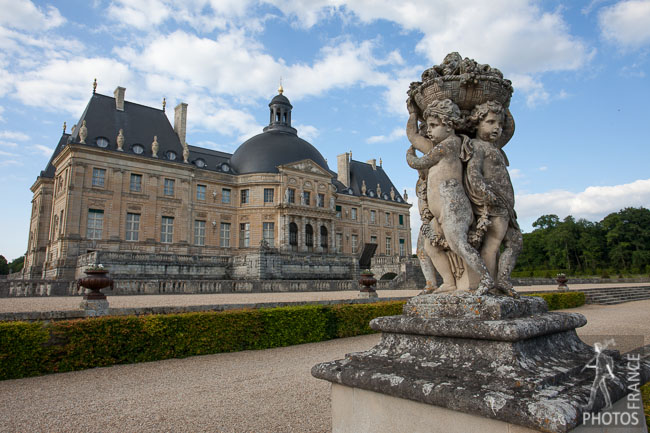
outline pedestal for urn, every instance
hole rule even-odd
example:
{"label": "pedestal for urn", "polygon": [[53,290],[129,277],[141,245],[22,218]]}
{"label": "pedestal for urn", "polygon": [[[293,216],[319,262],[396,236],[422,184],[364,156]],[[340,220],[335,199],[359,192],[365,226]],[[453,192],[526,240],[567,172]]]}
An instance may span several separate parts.
{"label": "pedestal for urn", "polygon": [[[313,367],[312,376],[333,382],[332,394],[333,419],[334,431],[352,431],[335,427],[355,424],[355,431],[391,431],[392,427],[383,430],[375,424],[371,429],[359,424],[351,408],[357,405],[367,411],[374,406],[379,411],[402,402],[420,402],[419,407],[407,404],[394,417],[409,413],[399,423],[403,431],[473,431],[464,422],[476,422],[476,416],[502,421],[486,431],[525,431],[568,432],[581,422],[583,412],[587,411],[594,378],[594,370],[584,368],[595,357],[594,349],[580,340],[574,329],[586,325],[586,318],[580,314],[549,312],[545,301],[540,298],[528,297],[517,299],[496,296],[452,295],[428,294],[412,298],[405,306],[403,315],[377,318],[370,323],[371,328],[383,332],[378,345],[366,352],[347,354],[345,359],[319,364]],[[614,402],[627,394],[627,380],[620,374],[606,383],[610,398]],[[431,425],[425,430],[419,430],[417,424],[436,410],[441,413],[439,426]],[[625,361],[617,351],[604,351],[614,362],[614,371],[625,371]],[[642,361],[642,383],[650,378],[650,361]],[[598,411],[606,405],[601,394],[589,411]],[[445,417],[453,419],[451,424],[442,422]]]}
{"label": "pedestal for urn", "polygon": [[90,316],[101,316],[108,315],[109,303],[105,296],[100,290],[108,287],[112,288],[114,283],[112,279],[107,276],[109,270],[103,269],[88,269],[84,271],[87,276],[77,281],[77,286],[87,289],[83,296],[83,300],[80,304],[80,308],[84,310]]}

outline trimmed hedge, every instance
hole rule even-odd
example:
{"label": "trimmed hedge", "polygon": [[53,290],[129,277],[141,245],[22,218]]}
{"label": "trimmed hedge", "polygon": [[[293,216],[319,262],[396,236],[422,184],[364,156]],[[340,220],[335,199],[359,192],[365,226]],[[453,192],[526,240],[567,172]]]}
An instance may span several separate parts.
{"label": "trimmed hedge", "polygon": [[582,292],[548,292],[546,293],[521,293],[525,296],[534,296],[543,298],[547,302],[549,310],[553,310],[575,308],[584,305],[586,301],[585,294]]}
{"label": "trimmed hedge", "polygon": [[[264,309],[143,316],[107,317],[46,323],[0,322],[0,380],[19,378],[58,372],[71,371],[97,367],[245,350],[266,349],[374,333],[368,324],[373,318],[401,314],[405,300],[364,304],[340,304],[327,306],[313,305]],[[584,294],[580,292],[529,294],[543,297],[549,305],[549,309],[570,308],[584,304]]]}
{"label": "trimmed hedge", "polygon": [[236,351],[279,347],[372,333],[369,323],[375,317],[401,314],[404,301],[393,301],[368,304],[342,304],[330,306],[311,305],[265,309],[144,316],[108,317],[47,323],[0,322],[0,380],[113,365]]}

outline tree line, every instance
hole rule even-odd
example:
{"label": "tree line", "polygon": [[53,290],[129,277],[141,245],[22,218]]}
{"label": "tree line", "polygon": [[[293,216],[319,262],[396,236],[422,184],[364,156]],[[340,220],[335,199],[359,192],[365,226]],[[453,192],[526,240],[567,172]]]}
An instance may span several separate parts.
{"label": "tree line", "polygon": [[2,255],[0,255],[0,275],[6,275],[12,273],[18,272],[22,270],[24,262],[24,256],[17,258],[11,262],[8,262],[6,258]]}
{"label": "tree line", "polygon": [[533,224],[534,230],[530,233],[523,233],[523,250],[518,259],[513,276],[521,277],[530,276],[552,276],[556,272],[563,272],[574,275],[617,276],[623,274],[650,274],[650,210],[643,208],[633,208],[629,207],[608,215],[599,222],[593,222],[568,216],[561,221],[557,215],[552,214],[539,217]]}

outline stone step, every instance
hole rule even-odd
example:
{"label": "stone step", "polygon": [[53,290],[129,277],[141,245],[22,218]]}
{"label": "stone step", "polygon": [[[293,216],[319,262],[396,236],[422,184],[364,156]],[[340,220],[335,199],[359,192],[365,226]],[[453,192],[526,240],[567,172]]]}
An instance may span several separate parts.
{"label": "stone step", "polygon": [[633,287],[623,287],[601,288],[587,289],[583,291],[585,294],[587,304],[611,305],[640,300],[650,299],[650,286],[637,286]]}

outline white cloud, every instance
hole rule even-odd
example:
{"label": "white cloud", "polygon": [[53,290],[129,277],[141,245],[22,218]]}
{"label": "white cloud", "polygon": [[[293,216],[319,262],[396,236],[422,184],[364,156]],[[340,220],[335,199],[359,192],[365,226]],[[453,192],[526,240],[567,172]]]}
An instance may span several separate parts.
{"label": "white cloud", "polygon": [[556,214],[562,217],[569,215],[579,218],[584,218],[592,220],[602,218],[608,214],[626,207],[650,207],[650,179],[641,179],[631,183],[611,186],[593,186],[586,188],[583,192],[576,193],[564,190],[555,190],[544,193],[516,195],[516,209],[520,220],[533,220],[544,214]]}
{"label": "white cloud", "polygon": [[43,145],[37,144],[32,146],[36,151],[40,152],[43,156],[50,157],[55,149],[53,149]]}
{"label": "white cloud", "polygon": [[0,106],[0,122],[4,122],[5,120],[3,116],[2,115],[5,110],[3,106]]}
{"label": "white cloud", "polygon": [[547,171],[548,169],[548,167],[546,166],[541,166],[537,169],[539,169],[539,171]]}
{"label": "white cloud", "polygon": [[6,139],[11,140],[24,141],[29,140],[29,136],[22,132],[16,131],[0,131],[0,139]]}
{"label": "white cloud", "polygon": [[[397,23],[407,30],[421,32],[423,36],[415,48],[433,63],[439,63],[451,49],[459,51],[461,55],[483,62],[487,61],[505,71],[508,77],[512,74],[533,76],[549,71],[576,70],[589,61],[594,53],[583,41],[572,35],[559,10],[552,12],[545,12],[532,0],[514,2],[510,0],[496,0],[488,2],[481,0],[468,0],[460,2],[455,0],[417,0],[396,2],[392,0],[322,0],[311,2],[289,1],[273,1],[275,5],[288,15],[294,14],[305,27],[310,27],[333,13],[353,14],[363,22],[387,20]],[[539,82],[538,86],[523,89],[525,93],[533,92],[532,101],[546,98],[545,93]]]}
{"label": "white cloud", "polygon": [[307,141],[311,141],[315,139],[321,132],[315,127],[311,125],[306,125],[298,124],[293,126],[297,129],[299,136],[303,139]]}
{"label": "white cloud", "polygon": [[127,87],[130,80],[131,74],[127,66],[115,60],[106,58],[75,58],[70,60],[53,60],[46,63],[39,68],[16,77],[16,92],[13,96],[26,105],[42,107],[55,111],[64,111],[74,116],[78,116],[83,110],[91,95],[93,78],[97,78],[99,83],[114,81],[121,76],[119,83]]}
{"label": "white cloud", "polygon": [[35,6],[31,1],[10,1],[2,1],[2,14],[0,14],[0,26],[31,31],[42,31],[57,27],[63,24],[65,20],[54,6],[47,6],[44,10]]}
{"label": "white cloud", "polygon": [[20,156],[14,153],[3,151],[0,150],[0,156],[7,157],[17,157]]}
{"label": "white cloud", "polygon": [[379,143],[392,142],[406,137],[405,128],[398,127],[394,129],[387,135],[382,135],[372,136],[366,139],[366,142],[370,144]]}
{"label": "white cloud", "polygon": [[148,29],[155,29],[172,14],[172,10],[164,1],[156,0],[143,0],[131,1],[118,0],[110,4],[108,11],[109,17],[126,26],[134,27],[141,30]]}
{"label": "white cloud", "polygon": [[603,37],[607,40],[626,47],[638,47],[650,43],[650,0],[629,0],[619,2],[612,6],[604,8],[599,12],[599,24]]}
{"label": "white cloud", "polygon": [[526,176],[520,171],[522,170],[515,168],[511,168],[513,169],[508,169],[510,177],[513,179],[520,179]]}

